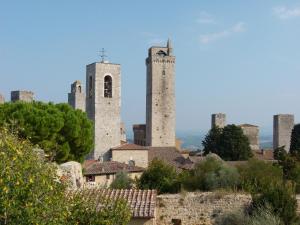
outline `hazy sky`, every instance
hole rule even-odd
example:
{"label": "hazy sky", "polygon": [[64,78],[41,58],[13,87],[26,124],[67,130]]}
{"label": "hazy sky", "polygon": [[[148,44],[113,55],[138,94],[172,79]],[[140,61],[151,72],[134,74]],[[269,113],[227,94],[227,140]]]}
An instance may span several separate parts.
{"label": "hazy sky", "polygon": [[103,46],[107,51],[109,61],[122,64],[122,116],[127,128],[136,123],[143,123],[145,119],[145,60],[148,48],[155,44],[165,45],[168,37],[172,39],[176,61],[177,130],[195,130],[204,131],[210,128],[210,113],[223,112],[227,114],[229,123],[251,123],[259,125],[266,130],[272,128],[272,115],[279,113],[294,113],[298,122],[300,115],[300,1],[284,1],[266,0],[246,1],[230,0],[226,1],[138,0],[134,1],[68,0],[47,0],[6,1],[0,0],[0,91],[8,99],[11,90],[23,89],[35,91],[37,100],[60,102],[66,102],[71,83],[77,79],[85,82],[85,65],[100,60],[99,52]]}

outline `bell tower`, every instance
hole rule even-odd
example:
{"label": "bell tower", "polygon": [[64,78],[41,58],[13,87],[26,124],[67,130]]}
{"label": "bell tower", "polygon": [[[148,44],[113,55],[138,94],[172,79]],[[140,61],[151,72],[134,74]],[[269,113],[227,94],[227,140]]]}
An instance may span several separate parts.
{"label": "bell tower", "polygon": [[148,56],[146,60],[147,73],[146,116],[146,143],[148,146],[159,147],[172,147],[176,146],[175,141],[175,125],[176,121],[175,114],[175,57],[173,54],[173,48],[169,39],[166,47],[151,47],[148,51]]}

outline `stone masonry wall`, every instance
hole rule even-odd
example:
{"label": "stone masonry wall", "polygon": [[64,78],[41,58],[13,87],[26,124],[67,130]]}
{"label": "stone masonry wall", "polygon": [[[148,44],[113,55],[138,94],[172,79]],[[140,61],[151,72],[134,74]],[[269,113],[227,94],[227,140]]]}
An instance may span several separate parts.
{"label": "stone masonry wall", "polygon": [[275,149],[279,147],[285,146],[285,150],[288,152],[289,152],[290,144],[291,134],[294,124],[294,115],[288,114],[280,114],[278,115],[274,115],[273,126],[273,149]]}
{"label": "stone masonry wall", "polygon": [[128,164],[130,160],[133,160],[135,163],[135,165],[140,167],[147,168],[148,166],[148,150],[112,150],[112,161],[115,161]]}
{"label": "stone masonry wall", "polygon": [[180,219],[182,225],[213,225],[216,218],[223,214],[226,212],[242,209],[250,205],[251,200],[251,196],[249,195],[235,193],[209,192],[190,192],[192,193],[180,194],[173,194],[159,195],[157,198],[157,217],[156,222],[160,225],[172,225],[172,219]]}
{"label": "stone masonry wall", "polygon": [[218,113],[216,114],[212,114],[211,117],[211,128],[216,127],[216,126],[220,128],[224,128],[226,125],[226,114],[222,113]]}

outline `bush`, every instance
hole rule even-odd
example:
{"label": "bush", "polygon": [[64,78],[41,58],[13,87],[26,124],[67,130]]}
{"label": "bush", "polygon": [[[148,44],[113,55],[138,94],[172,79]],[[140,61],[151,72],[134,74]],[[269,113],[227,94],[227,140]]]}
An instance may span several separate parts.
{"label": "bush", "polygon": [[116,175],[116,176],[115,180],[111,183],[110,188],[117,189],[131,189],[133,186],[133,182],[131,178],[130,178],[126,172],[118,172]]}
{"label": "bush", "polygon": [[300,158],[300,124],[296,124],[293,129],[292,132],[291,137],[290,152],[292,155],[297,157]]}
{"label": "bush", "polygon": [[271,185],[261,193],[253,196],[253,208],[257,208],[261,206],[270,206],[274,214],[279,216],[284,223],[285,225],[289,225],[296,220],[297,216],[296,214],[297,202],[295,197],[293,188],[286,184],[284,185]]}
{"label": "bush", "polygon": [[245,165],[241,165],[238,167],[241,180],[241,186],[244,190],[254,194],[256,193],[260,193],[267,189],[268,187],[274,185],[281,184],[283,183],[282,176],[283,178],[283,173],[281,168],[272,164],[272,163],[262,161],[253,159],[248,161]]}
{"label": "bush", "polygon": [[205,139],[202,143],[204,147],[204,153],[207,154],[210,152],[215,153],[225,160],[232,161],[243,160],[247,160],[253,156],[252,152],[250,147],[248,138],[244,135],[242,130],[240,127],[233,125],[228,125],[222,129],[216,127],[212,128],[206,136]]}
{"label": "bush", "polygon": [[226,189],[234,189],[238,186],[240,181],[238,172],[236,168],[229,166],[222,161],[217,159],[213,157],[207,157],[205,161],[198,164],[195,167],[189,174],[184,176],[182,180],[184,189],[185,188],[188,190],[200,190],[207,191],[219,189],[223,188]]}
{"label": "bush", "polygon": [[156,189],[159,194],[164,193],[177,193],[180,189],[180,184],[178,180],[178,176],[174,167],[163,162],[163,161],[156,159],[154,159],[150,164],[147,170],[143,172],[142,176],[141,177],[138,182],[138,187],[142,189]]}

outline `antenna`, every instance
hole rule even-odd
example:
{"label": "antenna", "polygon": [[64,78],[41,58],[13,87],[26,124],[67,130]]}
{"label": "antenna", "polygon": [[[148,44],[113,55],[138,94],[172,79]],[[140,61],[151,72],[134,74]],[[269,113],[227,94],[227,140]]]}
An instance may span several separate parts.
{"label": "antenna", "polygon": [[107,55],[105,55],[106,52],[104,48],[102,48],[102,50],[100,52],[101,62],[104,63],[105,61],[105,57],[107,57]]}

